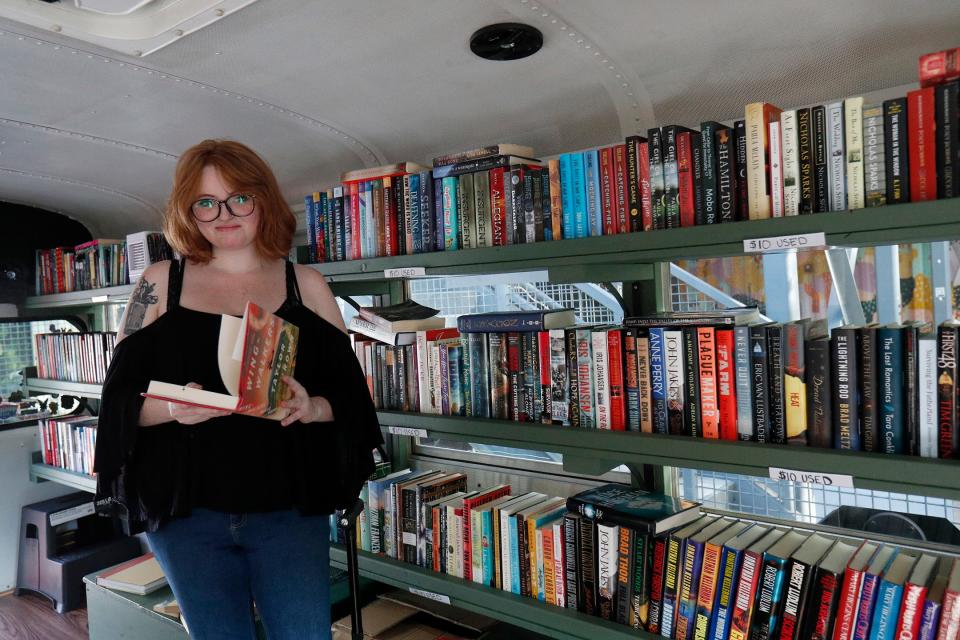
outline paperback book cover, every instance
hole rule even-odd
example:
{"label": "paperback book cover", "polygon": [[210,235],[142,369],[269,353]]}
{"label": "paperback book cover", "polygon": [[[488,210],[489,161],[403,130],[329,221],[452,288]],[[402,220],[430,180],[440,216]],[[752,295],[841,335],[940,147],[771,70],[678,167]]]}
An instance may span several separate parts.
{"label": "paperback book cover", "polygon": [[589,489],[567,499],[567,510],[579,513],[584,519],[630,527],[640,532],[655,535],[695,520],[699,515],[699,504],[692,502],[656,493],[652,493],[618,484],[608,484],[593,489]]}
{"label": "paperback book cover", "polygon": [[217,352],[219,367],[226,394],[164,382],[151,381],[144,396],[170,402],[230,411],[236,413],[278,420],[285,418],[289,411],[280,405],[293,395],[284,380],[284,376],[292,375],[295,368],[299,330],[296,326],[263,309],[252,302],[247,302],[242,319],[229,315],[221,315],[221,327]]}

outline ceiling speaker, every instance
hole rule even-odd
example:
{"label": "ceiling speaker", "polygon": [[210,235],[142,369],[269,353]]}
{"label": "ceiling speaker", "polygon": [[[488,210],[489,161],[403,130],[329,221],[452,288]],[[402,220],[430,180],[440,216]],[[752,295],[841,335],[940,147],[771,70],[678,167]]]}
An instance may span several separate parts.
{"label": "ceiling speaker", "polygon": [[483,59],[502,61],[516,60],[535,54],[543,45],[543,36],[541,31],[529,25],[518,23],[498,23],[481,28],[470,37],[470,47],[472,52]]}

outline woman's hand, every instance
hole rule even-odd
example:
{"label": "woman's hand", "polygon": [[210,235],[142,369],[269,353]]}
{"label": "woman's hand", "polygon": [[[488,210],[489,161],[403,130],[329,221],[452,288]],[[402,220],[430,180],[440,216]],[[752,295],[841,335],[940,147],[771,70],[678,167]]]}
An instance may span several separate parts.
{"label": "woman's hand", "polygon": [[327,400],[320,396],[310,397],[304,387],[291,376],[284,376],[283,380],[293,393],[293,397],[281,403],[281,406],[290,410],[289,415],[281,421],[281,426],[288,426],[298,420],[303,423],[318,422],[325,422],[333,420],[332,408]]}
{"label": "woman's hand", "polygon": [[[200,423],[213,418],[229,415],[229,411],[200,407],[172,402],[167,403],[170,417],[175,421],[182,424],[191,425]],[[202,385],[191,382],[184,386],[191,388],[202,389]]]}

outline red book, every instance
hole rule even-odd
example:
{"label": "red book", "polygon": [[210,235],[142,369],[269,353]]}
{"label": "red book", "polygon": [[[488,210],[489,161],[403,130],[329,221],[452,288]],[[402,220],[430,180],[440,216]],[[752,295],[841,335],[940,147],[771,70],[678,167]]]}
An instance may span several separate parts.
{"label": "red book", "polygon": [[614,201],[616,215],[615,216],[615,221],[618,233],[627,233],[629,230],[627,192],[627,184],[628,178],[626,156],[626,144],[618,144],[613,147],[614,171],[615,180]]}
{"label": "red book", "polygon": [[662,608],[665,562],[666,536],[660,536],[654,539],[649,602],[647,632],[654,634],[659,634]]}
{"label": "red book", "polygon": [[500,485],[463,499],[463,523],[462,527],[463,541],[463,579],[468,581],[472,580],[472,554],[471,511],[476,508],[501,497],[510,495],[511,489],[510,485]]}
{"label": "red book", "polygon": [[600,180],[601,198],[603,229],[603,235],[617,234],[617,229],[614,196],[615,186],[613,151],[613,147],[599,148]]}
{"label": "red book", "polygon": [[832,638],[836,640],[851,640],[856,622],[858,606],[863,582],[864,573],[879,545],[868,541],[864,541],[848,562],[841,587]]}
{"label": "red book", "polygon": [[709,439],[716,439],[720,437],[719,425],[720,421],[718,399],[715,334],[715,327],[701,327],[697,329],[699,361],[701,417],[703,437]]}
{"label": "red book", "polygon": [[522,407],[520,373],[520,335],[516,332],[511,332],[506,335],[507,343],[508,365],[508,416],[515,421],[524,421],[525,412]]}
{"label": "red book", "polygon": [[607,333],[608,357],[608,371],[610,398],[610,424],[611,430],[623,432],[626,428],[626,410],[625,403],[624,368],[622,330],[618,329],[610,329]]}
{"label": "red book", "polygon": [[383,197],[382,209],[384,217],[384,251],[386,256],[391,257],[397,255],[399,249],[398,236],[397,213],[393,193],[394,186],[392,177],[383,177],[382,199]]}
{"label": "red book", "polygon": [[653,220],[652,199],[650,183],[649,158],[648,153],[648,143],[644,142],[639,145],[638,155],[639,179],[641,194],[642,220],[642,227],[644,231],[652,230],[653,226]]}
{"label": "red book", "polygon": [[912,202],[936,199],[937,186],[936,173],[936,146],[935,91],[932,86],[908,92],[907,96],[910,185],[910,194]]}
{"label": "red book", "polygon": [[551,365],[550,340],[549,331],[541,331],[537,333],[539,378],[541,387],[542,406],[542,410],[540,418],[541,422],[549,423],[552,404],[552,388]]}
{"label": "red book", "polygon": [[425,330],[425,339],[428,341],[434,341],[439,340],[459,337],[459,330],[455,327],[444,328]]}
{"label": "red book", "polygon": [[937,636],[937,640],[956,640],[960,635],[960,559],[954,558],[951,571],[943,601],[940,625]]}
{"label": "red book", "polygon": [[749,635],[759,579],[762,569],[762,554],[748,549],[744,553],[735,596],[733,602],[733,609],[731,617],[729,640],[745,640]]}
{"label": "red book", "polygon": [[899,622],[896,633],[893,637],[897,640],[915,640],[919,634],[927,592],[933,579],[938,559],[934,555],[924,554],[919,559],[914,566],[904,588],[900,608]]}
{"label": "red book", "polygon": [[721,328],[715,331],[718,403],[719,417],[719,438],[725,440],[737,440],[737,408],[735,374],[734,345],[734,330]]}
{"label": "red book", "polygon": [[677,160],[679,183],[678,197],[680,213],[680,227],[686,227],[695,226],[694,183],[694,177],[692,169],[692,148],[691,135],[688,130],[677,135]]}
{"label": "red book", "polygon": [[960,48],[955,48],[933,53],[925,54],[918,59],[918,76],[921,87],[927,87],[945,83],[960,78]]}
{"label": "red book", "polygon": [[508,232],[504,188],[504,168],[496,168],[489,171],[489,183],[491,203],[492,227],[492,240],[493,246],[503,246],[507,245]]}
{"label": "red book", "polygon": [[361,259],[361,234],[359,233],[360,225],[360,212],[359,193],[360,183],[354,182],[349,184],[349,193],[351,205],[350,214],[351,212],[352,226],[354,232],[352,236],[352,245],[351,249],[352,255],[352,259]]}

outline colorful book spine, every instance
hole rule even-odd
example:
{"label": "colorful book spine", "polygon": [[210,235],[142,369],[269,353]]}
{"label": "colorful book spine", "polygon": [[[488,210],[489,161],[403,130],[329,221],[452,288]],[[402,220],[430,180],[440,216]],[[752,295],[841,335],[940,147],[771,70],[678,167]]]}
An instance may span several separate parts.
{"label": "colorful book spine", "polygon": [[587,194],[585,168],[582,154],[576,153],[571,155],[570,164],[572,191],[574,237],[579,238],[589,237],[589,222],[587,208]]}
{"label": "colorful book spine", "polygon": [[715,635],[713,640],[723,640],[727,637],[731,640],[747,640],[750,634],[754,608],[755,597],[757,592],[762,566],[762,555],[745,551],[737,581],[736,591],[733,601],[733,609],[730,618],[730,630],[728,636]]}
{"label": "colorful book spine", "polygon": [[865,207],[864,168],[863,109],[863,97],[855,97],[844,100],[846,160],[846,177],[848,208],[852,210]]}
{"label": "colorful book spine", "polygon": [[660,229],[666,228],[665,179],[663,169],[662,136],[660,128],[648,129],[648,163],[651,204],[651,217],[649,229]]}
{"label": "colorful book spine", "polygon": [[814,212],[818,213],[830,211],[830,187],[829,164],[828,127],[827,112],[825,106],[816,106],[811,109],[813,126],[813,148],[814,186],[815,190],[814,197]]}
{"label": "colorful book spine", "polygon": [[609,355],[607,330],[600,329],[591,332],[591,342],[593,365],[593,385],[595,396],[595,402],[596,428],[603,430],[611,430],[610,399],[610,382],[608,361]]}
{"label": "colorful book spine", "polygon": [[936,148],[935,89],[931,86],[907,92],[908,133],[909,145],[910,201],[915,202],[935,199],[937,195]]}
{"label": "colorful book spine", "polygon": [[751,384],[751,360],[750,337],[751,329],[747,325],[734,328],[734,357],[737,415],[737,439],[743,441],[751,441],[755,438],[753,411],[753,388]]}
{"label": "colorful book spine", "polygon": [[958,372],[958,328],[945,324],[937,328],[937,390],[938,458],[951,459],[958,455]]}
{"label": "colorful book spine", "polygon": [[877,329],[878,380],[878,407],[880,446],[878,450],[886,453],[905,454],[905,415],[904,380],[904,354],[903,331],[899,328],[882,328]]}
{"label": "colorful book spine", "polygon": [[936,163],[937,185],[937,198],[951,198],[958,195],[957,174],[960,163],[960,115],[960,82],[955,81],[935,86]]}
{"label": "colorful book spine", "polygon": [[595,149],[583,152],[583,163],[585,175],[586,195],[586,213],[588,224],[588,236],[608,235],[612,229],[607,224],[607,219],[610,215],[612,210],[612,182],[611,170],[612,160],[609,148],[599,150]]}
{"label": "colorful book spine", "polygon": [[561,193],[562,213],[561,217],[562,223],[562,239],[577,238],[574,223],[574,199],[573,194],[572,155],[566,153],[561,155],[558,161],[559,181],[561,189]]}
{"label": "colorful book spine", "polygon": [[652,413],[652,424],[654,433],[668,434],[668,411],[667,388],[665,368],[664,339],[664,330],[660,328],[651,328],[649,331],[650,381]]}
{"label": "colorful book spine", "polygon": [[662,613],[663,591],[665,572],[667,539],[664,535],[653,539],[649,596],[649,605],[646,629],[649,633],[660,634]]}
{"label": "colorful book spine", "polygon": [[899,621],[899,615],[903,593],[903,585],[892,583],[886,580],[881,580],[878,587],[876,605],[870,628],[869,640],[893,640]]}
{"label": "colorful book spine", "polygon": [[550,209],[551,231],[550,239],[555,240],[559,240],[564,238],[563,231],[563,219],[564,211],[562,197],[562,192],[560,170],[560,163],[559,159],[552,159],[548,161],[548,186],[550,201]]}
{"label": "colorful book spine", "polygon": [[[704,557],[705,543],[687,539],[683,549],[683,558],[678,597],[676,627],[674,634],[674,640],[689,640],[694,637],[694,633],[699,589],[699,580],[706,571],[704,564]],[[714,565],[712,573],[715,580],[716,565]]]}
{"label": "colorful book spine", "polygon": [[885,147],[883,105],[879,103],[864,106],[863,111],[864,178],[865,202],[868,207],[885,205],[887,201],[886,183]]}
{"label": "colorful book spine", "polygon": [[908,136],[907,98],[898,98],[883,102],[886,198],[889,204],[910,202],[910,156]]}
{"label": "colorful book spine", "polygon": [[730,634],[732,616],[736,602],[737,580],[741,576],[744,554],[743,550],[723,547],[721,551],[717,587],[716,599],[706,638],[710,640],[727,640]]}
{"label": "colorful book spine", "polygon": [[858,372],[856,364],[856,330],[851,328],[841,328],[833,331],[831,338],[831,366],[833,383],[834,449],[861,450],[859,421],[858,382]]}
{"label": "colorful book spine", "polygon": [[797,133],[797,110],[789,110],[781,113],[780,125],[781,145],[781,165],[783,196],[783,212],[785,216],[799,215],[800,191],[799,168],[799,145]]}

